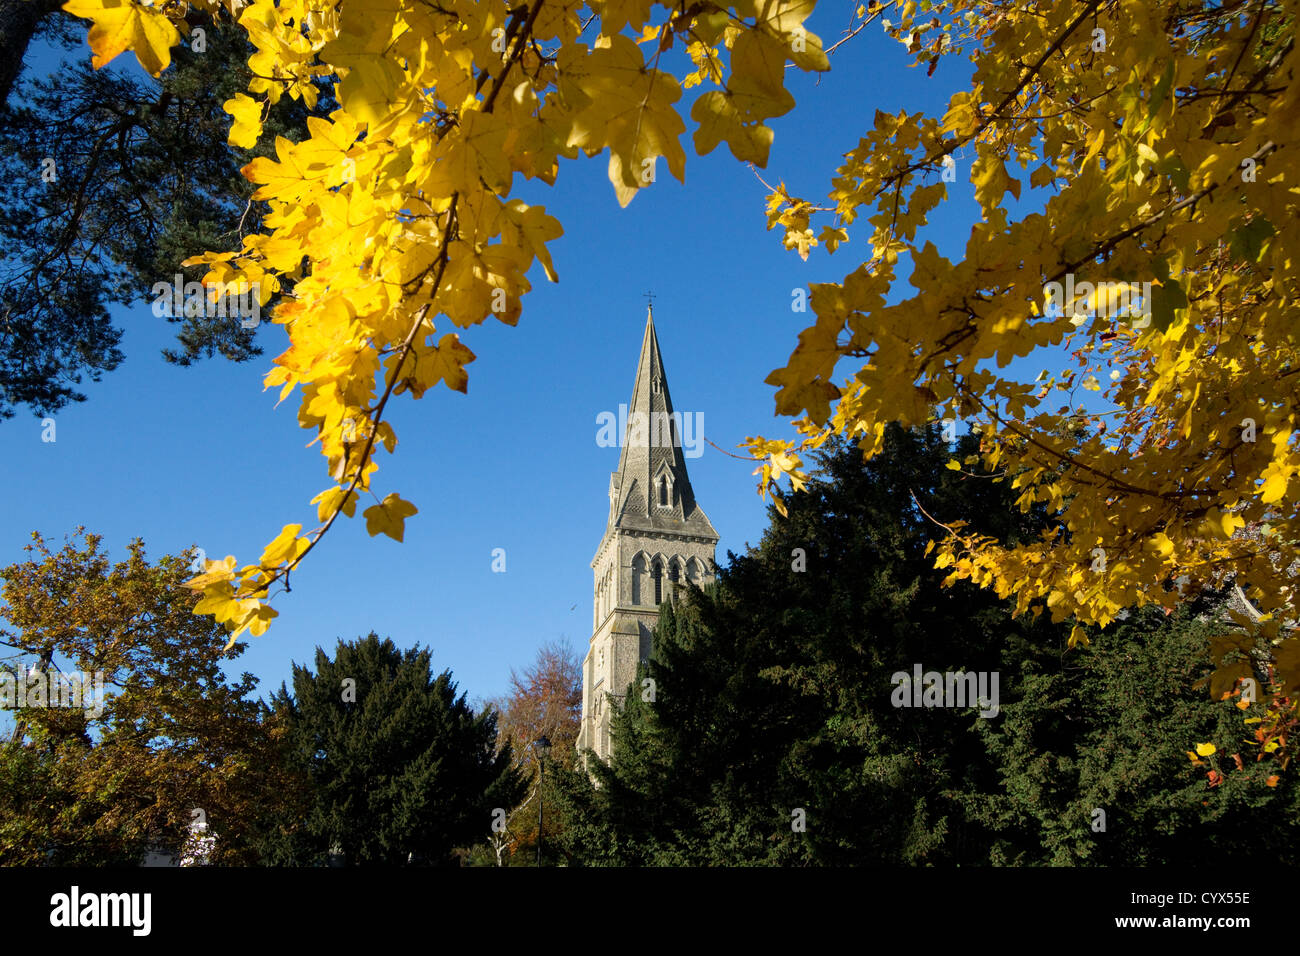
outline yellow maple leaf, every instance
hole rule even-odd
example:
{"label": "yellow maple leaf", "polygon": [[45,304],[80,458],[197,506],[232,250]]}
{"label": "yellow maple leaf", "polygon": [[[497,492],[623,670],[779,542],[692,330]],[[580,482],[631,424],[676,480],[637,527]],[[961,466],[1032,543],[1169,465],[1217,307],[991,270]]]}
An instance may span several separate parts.
{"label": "yellow maple leaf", "polygon": [[335,486],[325,490],[312,499],[312,503],[318,503],[318,520],[325,522],[336,510],[341,510],[346,516],[351,517],[355,514],[356,503],[358,495],[354,489],[350,493],[347,489]]}
{"label": "yellow maple leaf", "polygon": [[721,142],[725,141],[736,159],[762,167],[766,166],[774,135],[773,131],[761,122],[749,121],[742,115],[733,98],[722,92],[711,91],[700,96],[692,107],[691,116],[699,125],[693,136],[696,152],[702,155],[708,154]]}
{"label": "yellow maple leaf", "polygon": [[463,393],[467,391],[468,376],[463,367],[477,357],[469,348],[461,344],[457,333],[447,333],[441,339],[433,355],[429,357],[431,375],[430,384],[434,384],[443,379],[449,388]]}
{"label": "yellow maple leaf", "polygon": [[170,47],[179,42],[179,34],[167,17],[156,8],[142,6],[132,0],[68,0],[62,8],[65,12],[94,21],[87,38],[93,53],[92,65],[96,69],[103,67],[126,49],[134,50],[141,66],[153,76],[157,76],[170,64]]}
{"label": "yellow maple leaf", "polygon": [[239,603],[234,597],[232,585],[228,582],[220,582],[208,588],[200,601],[195,605],[194,613],[199,615],[212,614],[218,622],[223,622],[229,619],[238,608]]}
{"label": "yellow maple leaf", "polygon": [[225,646],[226,651],[230,649],[235,643],[238,637],[245,629],[255,636],[259,636],[265,633],[272,619],[278,616],[278,612],[271,607],[255,599],[249,599],[239,603],[241,615],[232,622],[235,626]]}
{"label": "yellow maple leaf", "polygon": [[648,67],[641,52],[630,38],[620,35],[609,37],[607,46],[590,52],[576,50],[561,54],[560,68],[571,75],[576,97],[585,97],[583,107],[570,118],[566,145],[594,153],[607,146],[610,151],[609,176],[620,204],[626,206],[636,192],[654,181],[656,160],[663,156],[671,174],[684,183],[685,155],[678,140],[685,127],[673,105],[681,96],[681,86],[674,76]]}
{"label": "yellow maple leaf", "polygon": [[[622,31],[624,27],[630,25],[635,29],[645,26],[649,18],[652,4],[651,0],[606,0],[601,6],[601,34],[611,36]],[[646,27],[646,32],[654,28],[657,36],[658,28]]]}
{"label": "yellow maple leaf", "polygon": [[1288,484],[1288,476],[1285,471],[1279,468],[1270,468],[1265,477],[1263,486],[1260,491],[1260,499],[1263,504],[1270,504],[1282,500],[1285,496]]}
{"label": "yellow maple leaf", "polygon": [[399,542],[403,540],[405,518],[418,513],[418,509],[410,503],[402,499],[395,493],[389,493],[382,502],[367,509],[363,513],[367,523],[367,531],[372,537],[382,533],[386,534]]}
{"label": "yellow maple leaf", "polygon": [[241,93],[223,104],[223,111],[232,116],[234,120],[228,138],[229,144],[244,148],[251,148],[255,146],[262,129],[262,103]]}
{"label": "yellow maple leaf", "polygon": [[260,564],[265,567],[276,567],[283,563],[290,563],[305,551],[310,543],[306,538],[298,538],[297,534],[302,529],[302,524],[291,524],[285,526],[275,540],[268,545],[260,559]]}
{"label": "yellow maple leaf", "polygon": [[213,560],[206,560],[205,565],[205,570],[198,575],[184,582],[185,586],[191,589],[207,591],[213,584],[231,579],[233,576],[236,559],[233,555],[229,555],[221,561]]}
{"label": "yellow maple leaf", "polygon": [[511,172],[505,150],[508,127],[499,116],[471,109],[463,114],[458,135],[448,137],[446,144],[446,172],[454,189],[461,191],[473,190],[481,179],[488,187],[503,195],[509,191]]}

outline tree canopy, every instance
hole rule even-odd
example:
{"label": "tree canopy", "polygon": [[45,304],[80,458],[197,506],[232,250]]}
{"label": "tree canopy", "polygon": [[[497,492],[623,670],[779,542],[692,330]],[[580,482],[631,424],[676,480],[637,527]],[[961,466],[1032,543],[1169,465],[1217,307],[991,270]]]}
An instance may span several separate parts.
{"label": "tree canopy", "polygon": [[[261,820],[288,812],[299,785],[280,760],[281,732],[251,694],[258,681],[249,673],[227,679],[221,665],[244,651],[242,642],[223,655],[215,622],[193,613],[195,594],[181,585],[190,573],[193,555],[165,556],[150,564],[141,541],[131,542],[126,559],[111,564],[96,534],[78,535],[55,552],[36,534],[27,560],[0,569],[0,642],[20,655],[0,676],[46,689],[12,711],[16,723],[11,738],[0,745],[0,863],[11,865],[137,865],[152,847],[178,852],[193,829],[203,829],[212,840],[209,862],[245,864],[256,860],[255,834]],[[101,688],[93,694],[52,693],[55,681],[85,675]]]}
{"label": "tree canopy", "polygon": [[284,722],[290,765],[307,776],[309,798],[301,819],[282,818],[262,843],[264,859],[278,864],[319,865],[338,855],[351,865],[450,864],[455,849],[469,845],[489,831],[495,809],[513,807],[523,789],[508,746],[497,748],[497,713],[491,708],[475,715],[448,672],[432,675],[429,650],[414,648],[403,651],[372,633],[362,640],[339,642],[333,659],[317,648],[314,671],[294,665],[292,694],[284,685],[272,698],[273,710]]}
{"label": "tree canopy", "polygon": [[[738,159],[764,163],[773,133],[763,122],[792,108],[783,73],[788,55],[804,70],[827,69],[819,38],[804,28],[811,0],[744,0],[732,9],[699,4],[683,12],[664,6],[662,22],[651,24],[652,6],[537,1],[521,6],[460,0],[435,6],[402,0],[376,2],[199,0],[160,8],[139,3],[69,0],[64,9],[90,20],[89,43],[101,65],[130,48],[146,70],[157,75],[167,67],[192,10],[235,17],[253,45],[248,90],[227,100],[232,144],[251,147],[263,134],[266,111],[286,98],[315,106],[320,84],[331,84],[340,105],[327,119],[312,118],[302,143],[275,137],[276,160],[257,158],[244,171],[272,210],[263,231],[246,236],[239,252],[215,251],[188,261],[208,265],[207,285],[256,293],[263,305],[290,280],[296,291],[271,316],[289,333],[290,345],[265,381],[284,396],[301,388],[300,424],[316,433],[333,484],[315,498],[319,527],[304,534],[302,523],[287,524],[257,562],[237,569],[234,557],[215,563],[193,583],[206,594],[200,609],[239,632],[263,633],[276,613],[265,601],[341,514],[353,517],[361,493],[370,491],[379,445],[392,452],[398,437],[383,416],[390,400],[407,392],[416,399],[438,383],[464,392],[472,354],[454,330],[495,318],[514,325],[535,262],[553,282],[557,278],[545,244],[561,234],[561,224],[540,207],[509,198],[515,176],[554,183],[561,159],[609,151],[610,179],[622,203],[653,182],[659,158],[679,180],[684,176],[683,121],[676,107],[684,86],[711,84],[692,109],[696,150],[707,153],[725,141]],[[368,532],[401,538],[414,505],[392,492],[364,511]],[[683,44],[693,67],[682,79],[658,67],[673,43]]]}
{"label": "tree canopy", "polygon": [[[786,474],[799,486],[801,456],[833,434],[855,437],[867,456],[879,452],[887,424],[962,419],[980,430],[981,447],[950,465],[1010,481],[1022,506],[1047,505],[1055,517],[1038,539],[1015,544],[973,531],[967,515],[947,508],[938,514],[952,531],[937,547],[937,567],[1015,599],[1018,612],[1049,613],[1053,620],[1106,626],[1127,606],[1165,605],[1235,580],[1263,614],[1275,677],[1268,738],[1284,747],[1296,722],[1300,657],[1295,621],[1297,415],[1296,154],[1288,147],[1300,109],[1294,52],[1296,3],[1286,2],[1203,4],[1114,0],[1061,4],[946,1],[903,4],[891,29],[924,64],[965,55],[975,64],[970,86],[953,94],[943,115],[882,111],[833,176],[828,207],[777,192],[770,197],[769,225],[782,228],[786,246],[806,248],[818,220],[828,249],[848,238],[863,218],[870,255],[838,282],[812,286],[809,304],[815,317],[785,366],[771,373],[778,413],[796,418],[799,440],[751,438],[750,449],[763,457],[760,492]],[[949,192],[958,153],[968,150],[970,178],[981,212],[958,262],[939,255],[928,222]],[[840,359],[851,360],[851,377],[836,383]],[[914,292],[901,292],[895,283],[905,275]]]}
{"label": "tree canopy", "polygon": [[[537,858],[535,851],[540,839],[544,849],[556,846],[559,821],[555,814],[546,817],[543,803],[544,770],[541,762],[549,758],[540,742],[545,740],[554,759],[564,767],[572,758],[580,726],[582,695],[581,659],[568,644],[553,641],[543,644],[533,662],[520,672],[511,668],[508,694],[491,705],[499,712],[498,726],[500,744],[509,748],[517,769],[528,783],[528,793],[493,830],[486,845],[494,865],[527,862],[530,866]],[[477,859],[484,859],[487,854],[479,853]]]}

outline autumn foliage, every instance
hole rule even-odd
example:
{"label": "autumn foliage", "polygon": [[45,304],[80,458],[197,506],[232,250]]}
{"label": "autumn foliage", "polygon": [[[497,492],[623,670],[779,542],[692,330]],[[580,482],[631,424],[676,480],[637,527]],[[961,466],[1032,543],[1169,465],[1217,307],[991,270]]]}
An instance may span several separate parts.
{"label": "autumn foliage", "polygon": [[39,671],[103,673],[101,707],[32,706],[14,711],[15,731],[0,747],[0,864],[136,865],[151,847],[177,850],[198,823],[214,841],[208,862],[229,864],[255,862],[254,835],[263,820],[289,811],[301,784],[282,764],[282,729],[251,695],[258,681],[249,673],[232,680],[223,673],[222,663],[242,653],[243,643],[223,654],[216,622],[193,613],[196,596],[181,583],[189,576],[190,555],[164,556],[151,564],[139,539],[130,544],[125,560],[110,562],[97,535],[79,535],[56,551],[35,534],[28,559],[0,569],[0,641]]}
{"label": "autumn foliage", "polygon": [[[508,815],[503,828],[494,834],[493,846],[499,861],[536,846],[539,832],[538,798],[541,781],[540,760],[547,759],[538,747],[538,741],[544,738],[549,741],[551,758],[563,767],[574,753],[581,720],[582,684],[580,660],[569,646],[549,641],[540,648],[534,661],[520,672],[512,669],[508,694],[495,704],[500,716],[498,726],[500,746],[509,746],[517,767],[529,782],[527,796]],[[552,841],[561,822],[552,813],[544,823],[547,841]]]}
{"label": "autumn foliage", "polygon": [[[771,197],[769,223],[806,254],[820,218],[827,247],[856,236],[867,250],[841,282],[811,286],[812,325],[803,331],[787,365],[771,373],[778,413],[795,418],[798,440],[751,438],[764,493],[784,477],[801,486],[803,457],[833,434],[854,437],[868,458],[879,452],[888,423],[965,422],[981,436],[979,451],[949,464],[976,480],[1007,481],[1018,491],[1021,509],[1045,505],[1055,518],[1037,540],[1013,545],[970,530],[967,516],[936,504],[933,517],[949,532],[934,551],[937,566],[1015,600],[1017,610],[1075,623],[1071,645],[1086,641],[1085,624],[1108,625],[1127,607],[1176,604],[1208,588],[1236,583],[1264,618],[1243,614],[1215,648],[1228,680],[1258,672],[1272,704],[1260,745],[1284,751],[1300,694],[1300,638],[1295,635],[1296,506],[1298,381],[1296,154],[1289,145],[1300,111],[1294,49],[1296,2],[1189,4],[1127,0],[1025,4],[954,1],[903,5],[890,29],[932,71],[942,59],[968,57],[975,65],[969,88],[953,93],[942,116],[882,111],[835,172],[827,206],[779,193]],[[927,226],[940,204],[969,179],[981,212],[957,261],[940,255]],[[1150,289],[1138,302],[1115,301],[1128,283]],[[1258,632],[1266,651],[1254,657],[1247,631]]]}
{"label": "autumn foliage", "polygon": [[[1300,693],[1300,639],[1284,625],[1294,617],[1297,447],[1296,158],[1287,143],[1300,115],[1294,48],[1296,0],[1187,4],[1158,0],[1011,3],[1000,0],[868,3],[856,8],[859,22],[878,21],[934,75],[944,59],[975,66],[941,116],[879,111],[865,135],[845,134],[845,162],[832,176],[828,207],[775,190],[767,214],[792,250],[863,248],[842,281],[811,286],[812,322],[784,367],[771,373],[778,413],[796,420],[798,439],[749,439],[765,494],[783,478],[804,485],[803,457],[836,433],[856,439],[867,457],[879,452],[887,424],[958,419],[980,429],[980,450],[951,465],[981,480],[1011,482],[1022,509],[1045,505],[1056,518],[1038,540],[1013,545],[970,531],[962,514],[935,514],[949,533],[934,551],[937,566],[1015,600],[1017,611],[1076,621],[1072,644],[1131,605],[1171,605],[1206,588],[1235,582],[1265,616],[1238,624],[1259,629],[1270,709],[1261,740],[1284,751]],[[291,340],[265,384],[302,395],[298,421],[318,439],[332,483],[315,498],[317,527],[288,524],[254,563],[214,562],[191,584],[205,593],[199,609],[238,633],[263,633],[276,612],[265,602],[341,514],[351,517],[372,485],[379,445],[392,453],[398,440],[384,413],[395,396],[419,397],[439,383],[464,392],[472,355],[454,331],[493,318],[515,324],[534,263],[556,280],[547,245],[563,228],[544,208],[510,198],[516,175],[553,184],[563,159],[609,151],[609,178],[622,204],[653,181],[657,161],[682,178],[683,90],[702,85],[689,111],[697,153],[725,144],[737,159],[764,166],[773,134],[766,121],[793,108],[784,69],[827,70],[821,40],[805,28],[813,0],[659,3],[642,0],[487,0],[208,0],[149,5],[133,0],[71,0],[64,8],[91,21],[89,41],[100,64],[130,48],[150,73],[165,69],[189,8],[236,18],[253,45],[251,85],[227,103],[234,145],[257,143],[268,106],[287,96],[309,104],[328,86],[342,106],[299,143],[276,139],[276,160],[259,158],[244,170],[272,212],[238,252],[202,255],[210,286],[256,290],[264,303],[291,277],[296,293],[273,312]],[[957,160],[981,213],[957,262],[940,254],[927,226],[956,183]],[[391,491],[364,510],[368,532],[400,538],[415,506]],[[1151,294],[1121,303],[1116,290],[1133,283]],[[672,73],[672,49],[685,50],[691,68]],[[1046,298],[1052,282],[1080,293]],[[1246,651],[1222,648],[1238,668]]]}

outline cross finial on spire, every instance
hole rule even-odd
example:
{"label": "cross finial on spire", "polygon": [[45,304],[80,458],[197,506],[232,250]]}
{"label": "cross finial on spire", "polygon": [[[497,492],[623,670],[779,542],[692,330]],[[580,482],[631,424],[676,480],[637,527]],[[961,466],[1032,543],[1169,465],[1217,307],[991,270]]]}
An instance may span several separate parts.
{"label": "cross finial on spire", "polygon": [[647,298],[647,307],[648,315],[652,315],[654,292],[647,292],[642,294]]}

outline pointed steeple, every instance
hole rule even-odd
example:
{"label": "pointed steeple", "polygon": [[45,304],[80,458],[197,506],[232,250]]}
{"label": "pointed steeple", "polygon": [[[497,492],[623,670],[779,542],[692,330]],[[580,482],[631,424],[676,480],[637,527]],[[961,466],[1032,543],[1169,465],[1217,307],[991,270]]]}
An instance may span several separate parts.
{"label": "pointed steeple", "polygon": [[703,438],[703,414],[678,412],[673,408],[652,313],[649,309],[630,404],[619,406],[621,448],[618,471],[611,474],[609,519],[591,564],[593,572],[593,633],[583,665],[583,716],[577,744],[607,761],[611,752],[610,722],[613,708],[622,704],[641,663],[649,659],[661,603],[675,599],[686,584],[709,584],[716,570],[714,559],[719,536],[696,501],[686,469],[685,451],[695,449]]}
{"label": "pointed steeple", "polygon": [[610,526],[616,528],[676,532],[718,538],[715,529],[695,501],[683,452],[684,437],[694,442],[702,440],[702,413],[679,414],[674,410],[653,319],[652,306],[648,306],[646,325],[631,400],[627,406],[626,423],[618,470],[612,477]]}

